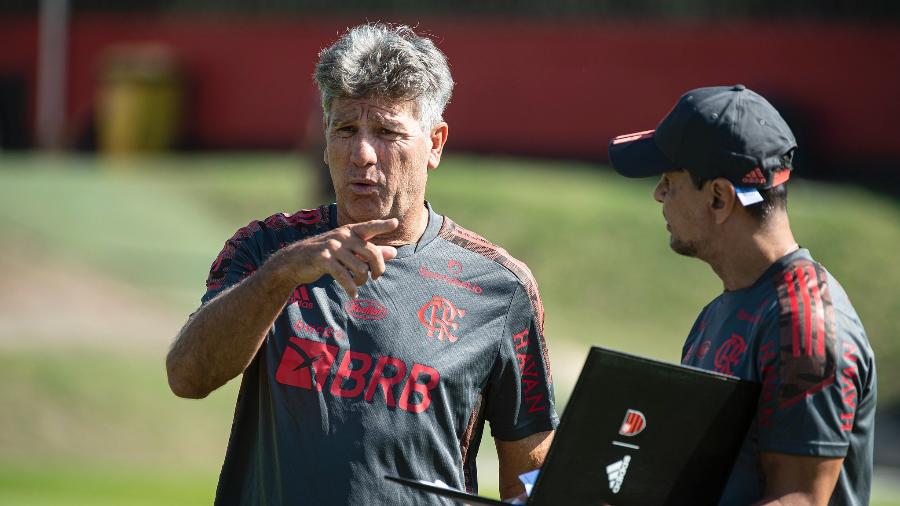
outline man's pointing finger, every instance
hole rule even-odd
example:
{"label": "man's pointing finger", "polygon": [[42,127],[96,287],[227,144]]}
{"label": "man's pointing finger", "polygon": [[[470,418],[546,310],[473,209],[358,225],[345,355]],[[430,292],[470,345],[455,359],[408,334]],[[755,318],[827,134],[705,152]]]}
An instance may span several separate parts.
{"label": "man's pointing finger", "polygon": [[384,220],[374,220],[356,224],[348,225],[348,228],[355,234],[362,239],[366,241],[376,236],[393,231],[399,226],[399,221],[395,218]]}

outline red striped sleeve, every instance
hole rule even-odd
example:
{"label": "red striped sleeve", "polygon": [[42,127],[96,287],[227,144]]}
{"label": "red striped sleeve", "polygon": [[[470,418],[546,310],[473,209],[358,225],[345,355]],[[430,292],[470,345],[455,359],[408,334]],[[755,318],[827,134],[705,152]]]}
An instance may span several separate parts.
{"label": "red striped sleeve", "polygon": [[789,312],[791,324],[791,331],[792,355],[796,357],[800,356],[799,328],[798,303],[794,286],[794,274],[791,270],[783,274],[788,296]]}
{"label": "red striped sleeve", "polygon": [[815,320],[816,324],[815,328],[816,350],[817,355],[824,355],[825,351],[825,313],[823,303],[819,289],[819,280],[814,266],[810,265],[807,268],[810,278],[811,293],[815,308]]}
{"label": "red striped sleeve", "polygon": [[799,285],[801,287],[800,291],[802,298],[803,305],[802,312],[804,320],[803,331],[803,344],[804,352],[807,356],[811,356],[813,351],[812,336],[812,321],[810,297],[810,289],[803,289],[809,286],[805,270],[802,266],[795,269]]}
{"label": "red striped sleeve", "polygon": [[[241,228],[228,240],[212,264],[206,283],[208,292],[222,288],[238,248],[251,237],[262,230],[264,226],[272,230],[280,230],[292,227],[303,231],[311,227],[318,227],[328,222],[328,206],[323,206],[316,209],[301,210],[291,215],[283,213],[277,213],[261,221],[256,220]],[[245,275],[255,270],[258,266],[245,266],[244,268],[250,270]]]}
{"label": "red striped sleeve", "polygon": [[780,311],[779,326],[780,339],[779,374],[780,379],[779,394],[779,407],[785,408],[835,382],[836,363],[837,359],[834,314],[827,284],[827,275],[822,267],[810,260],[801,260],[790,264],[776,280]]}

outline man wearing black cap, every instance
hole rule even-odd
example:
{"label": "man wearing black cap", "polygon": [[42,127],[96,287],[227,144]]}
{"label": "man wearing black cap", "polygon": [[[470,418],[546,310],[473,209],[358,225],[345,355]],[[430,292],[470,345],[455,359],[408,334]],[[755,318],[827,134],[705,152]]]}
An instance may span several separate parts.
{"label": "man wearing black cap", "polygon": [[796,143],[791,130],[771,104],[754,92],[739,85],[695,89],[685,94],[655,130],[619,136],[610,142],[610,158],[617,172],[629,177],[661,176],[653,197],[662,204],[672,250],[707,262],[724,283],[724,291],[701,311],[684,345],[682,363],[761,382],[763,387],[754,421],[719,504],[868,504],[871,484],[876,386],[874,357],[859,317],[839,283],[794,240],[786,209],[786,187]]}

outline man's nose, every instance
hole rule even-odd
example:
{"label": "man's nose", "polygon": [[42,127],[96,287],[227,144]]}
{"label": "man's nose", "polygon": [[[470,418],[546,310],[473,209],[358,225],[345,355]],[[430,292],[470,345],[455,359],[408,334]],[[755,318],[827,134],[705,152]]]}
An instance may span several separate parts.
{"label": "man's nose", "polygon": [[377,159],[374,147],[369,136],[363,132],[359,132],[354,138],[352,146],[351,158],[351,162],[358,167],[367,167],[377,163]]}
{"label": "man's nose", "polygon": [[659,181],[655,187],[653,194],[654,199],[658,202],[662,203],[665,196],[666,191],[663,181]]}

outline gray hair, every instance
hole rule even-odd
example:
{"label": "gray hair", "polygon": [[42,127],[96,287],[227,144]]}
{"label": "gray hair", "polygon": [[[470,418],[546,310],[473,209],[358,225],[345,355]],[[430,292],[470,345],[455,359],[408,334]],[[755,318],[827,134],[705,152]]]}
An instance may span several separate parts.
{"label": "gray hair", "polygon": [[335,98],[360,98],[372,96],[379,96],[396,100],[415,100],[418,107],[418,119],[427,131],[442,121],[442,114],[451,97],[453,82],[445,55],[439,50],[429,38],[419,36],[409,27],[404,25],[392,26],[380,23],[369,23],[351,28],[336,42],[319,53],[319,60],[313,76],[321,92],[323,112],[327,123],[331,104]]}

